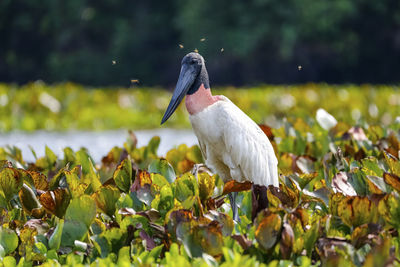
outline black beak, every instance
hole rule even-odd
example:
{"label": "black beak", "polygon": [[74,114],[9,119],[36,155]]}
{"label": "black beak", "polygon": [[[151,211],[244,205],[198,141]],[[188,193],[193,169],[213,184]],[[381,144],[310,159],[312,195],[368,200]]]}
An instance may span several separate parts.
{"label": "black beak", "polygon": [[199,72],[195,65],[182,64],[181,70],[177,84],[170,102],[166,111],[162,119],[161,124],[168,120],[168,119],[173,113],[176,109],[193,84]]}

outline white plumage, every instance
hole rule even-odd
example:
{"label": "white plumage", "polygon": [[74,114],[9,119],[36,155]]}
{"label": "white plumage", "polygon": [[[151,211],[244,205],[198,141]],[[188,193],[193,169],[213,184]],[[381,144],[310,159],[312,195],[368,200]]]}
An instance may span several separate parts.
{"label": "white plumage", "polygon": [[279,186],[277,166],[278,162],[271,144],[268,138],[255,122],[251,119],[227,98],[223,96],[218,96],[222,99],[193,115],[190,115],[190,121],[199,143],[206,165],[219,175],[225,182],[233,179],[239,182],[249,181],[255,184],[267,186],[270,185]]}

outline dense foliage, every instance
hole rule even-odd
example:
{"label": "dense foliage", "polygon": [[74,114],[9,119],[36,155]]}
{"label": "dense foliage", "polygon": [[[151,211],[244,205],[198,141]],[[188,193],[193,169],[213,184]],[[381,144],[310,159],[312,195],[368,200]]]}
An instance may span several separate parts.
{"label": "dense foliage", "polygon": [[[1,0],[0,5],[0,81],[25,83],[33,80],[42,79],[52,83],[66,80],[92,85],[128,85],[131,79],[138,79],[145,85],[171,85],[177,77],[180,59],[184,54],[197,48],[206,58],[208,67],[212,74],[212,82],[216,84],[253,84],[261,82],[274,83],[296,83],[309,81],[342,82],[369,82],[378,83],[399,82],[400,56],[399,28],[400,24],[400,2],[396,0],[339,0],[335,1],[293,0],[272,1],[268,0],[234,1],[224,0],[217,1],[175,0],[121,1],[107,0],[92,1],[74,0],[65,1],[57,0],[30,1],[20,0]],[[297,65],[303,66],[302,71],[298,71]],[[184,46],[181,50],[179,44]]]}
{"label": "dense foliage", "polygon": [[[50,86],[38,81],[21,87],[5,84],[0,84],[0,132],[15,130],[33,131],[38,129],[55,130],[69,130],[73,129],[100,130],[121,128],[130,129],[158,128],[162,117],[169,102],[171,94],[161,89],[151,88],[101,88],[94,88],[89,90],[79,85],[68,83]],[[314,117],[317,109],[322,107],[341,121],[352,125],[381,124],[386,126],[395,123],[396,119],[400,114],[400,91],[398,86],[379,86],[367,85],[359,86],[349,85],[337,86],[322,84],[308,84],[296,86],[263,86],[237,89],[233,87],[213,88],[213,94],[222,94],[228,97],[256,122],[270,125],[274,128],[280,128],[283,120],[301,118],[307,121],[309,117]],[[190,127],[185,107],[182,105],[173,116],[166,122],[165,127]]]}
{"label": "dense foliage", "polygon": [[[250,190],[251,185],[228,182],[225,186],[218,176],[211,173],[203,166],[193,165],[203,162],[199,148],[182,145],[169,151],[163,159],[157,155],[159,137],[154,137],[146,147],[137,148],[135,135],[131,132],[123,146],[113,148],[98,164],[94,163],[84,149],[77,151],[65,147],[63,156],[59,158],[46,146],[45,156],[33,162],[25,162],[18,147],[0,148],[0,254],[3,266],[42,264],[50,266],[89,264],[93,266],[129,266],[130,261],[135,266],[190,266],[319,266],[382,266],[386,264],[399,265],[400,251],[399,231],[400,227],[400,160],[400,127],[398,123],[386,127],[371,123],[358,128],[341,121],[337,123],[326,112],[318,111],[316,118],[288,118],[280,128],[272,129],[261,126],[272,142],[279,160],[280,186]],[[234,224],[229,204],[224,196],[231,191],[240,191],[238,197],[240,222]],[[263,210],[266,198],[270,206]]]}

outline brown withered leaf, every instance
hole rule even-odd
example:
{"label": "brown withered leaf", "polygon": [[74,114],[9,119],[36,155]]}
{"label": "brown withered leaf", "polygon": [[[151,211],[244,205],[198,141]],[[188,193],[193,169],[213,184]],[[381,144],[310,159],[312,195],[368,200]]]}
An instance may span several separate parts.
{"label": "brown withered leaf", "polygon": [[287,206],[293,206],[294,202],[289,195],[288,195],[284,192],[283,192],[282,188],[287,186],[285,186],[281,184],[280,187],[280,188],[275,187],[270,185],[268,188],[272,195],[278,198],[281,204]]}
{"label": "brown withered leaf", "polygon": [[231,237],[238,242],[241,247],[245,250],[251,247],[252,243],[252,241],[248,239],[247,238],[246,236],[242,235],[232,235]]}
{"label": "brown withered leaf", "polygon": [[[397,138],[395,134],[395,133],[392,132],[389,136],[388,138],[389,146],[396,150],[397,151],[399,151],[400,149],[400,142]],[[397,157],[399,155],[393,155]]]}
{"label": "brown withered leaf", "polygon": [[274,139],[274,134],[272,132],[272,128],[265,124],[260,124],[258,125],[268,138],[271,141],[275,140]]}
{"label": "brown withered leaf", "polygon": [[131,191],[135,192],[136,191],[140,188],[145,186],[147,184],[151,185],[152,183],[151,176],[149,172],[143,170],[139,170],[136,175],[136,177],[134,183],[132,184]]}
{"label": "brown withered leaf", "polygon": [[140,238],[146,242],[145,245],[146,243],[146,250],[150,251],[151,250],[155,247],[156,247],[155,241],[143,230],[141,230],[139,234]]}
{"label": "brown withered leaf", "polygon": [[295,217],[299,219],[301,223],[303,228],[305,228],[309,223],[309,215],[306,209],[301,208],[297,208],[295,211],[290,214],[290,215]]}
{"label": "brown withered leaf", "polygon": [[177,169],[179,173],[183,173],[187,172],[191,170],[195,164],[193,161],[187,159],[183,159],[177,163]]}
{"label": "brown withered leaf", "polygon": [[40,208],[35,208],[31,210],[31,216],[34,218],[38,219],[43,218],[46,213],[45,209],[42,207]]}
{"label": "brown withered leaf", "polygon": [[363,159],[367,156],[363,148],[360,148],[354,156],[355,160],[358,160],[359,161]]}
{"label": "brown withered leaf", "polygon": [[233,192],[237,192],[246,191],[251,189],[252,183],[248,181],[241,183],[238,182],[234,180],[229,180],[231,181],[226,182],[224,186],[223,193],[223,195]]}
{"label": "brown withered leaf", "polygon": [[282,228],[280,246],[280,251],[283,259],[289,259],[293,248],[294,242],[294,233],[292,228],[290,224],[286,223],[284,223]]}
{"label": "brown withered leaf", "polygon": [[376,242],[383,227],[379,224],[375,224],[371,223],[369,224],[364,224],[359,226],[355,228],[351,234],[351,239],[350,239],[353,245],[357,250],[366,244],[370,244],[371,245]]}
{"label": "brown withered leaf", "polygon": [[47,179],[47,177],[43,174],[39,172],[33,171],[28,171],[29,174],[33,181],[34,185],[37,190],[40,190],[47,191],[49,186]]}
{"label": "brown withered leaf", "polygon": [[71,197],[67,189],[63,188],[58,188],[53,191],[48,191],[41,195],[40,195],[39,199],[41,204],[42,204],[46,211],[57,216],[57,217],[62,218],[64,215],[71,199]]}
{"label": "brown withered leaf", "polygon": [[109,167],[113,166],[114,168],[117,166],[120,155],[120,151],[116,149],[113,149],[109,151],[107,155],[103,157],[101,161],[103,166],[108,167]]}
{"label": "brown withered leaf", "polygon": [[212,198],[207,200],[206,204],[207,210],[214,210],[222,206],[225,202],[225,197],[221,197],[219,198]]}
{"label": "brown withered leaf", "polygon": [[385,172],[383,175],[384,181],[392,187],[399,192],[400,192],[400,177],[394,174],[392,174]]}
{"label": "brown withered leaf", "polygon": [[356,151],[354,147],[348,144],[345,144],[344,147],[344,156],[346,157],[350,157],[348,156],[354,157],[354,156],[356,153]]}

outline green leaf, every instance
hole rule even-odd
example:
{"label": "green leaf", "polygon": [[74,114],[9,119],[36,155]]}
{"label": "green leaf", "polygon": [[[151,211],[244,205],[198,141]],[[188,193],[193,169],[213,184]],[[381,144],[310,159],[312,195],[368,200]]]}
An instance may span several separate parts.
{"label": "green leaf", "polygon": [[87,184],[90,190],[90,192],[94,192],[98,190],[101,186],[101,184],[100,179],[98,174],[96,174],[92,159],[91,158],[88,154],[86,150],[87,149],[80,149],[76,154],[77,160],[77,164],[80,164],[82,168],[82,175],[81,182]]}
{"label": "green leaf", "polygon": [[116,229],[115,227],[108,230],[107,230],[100,234],[100,237],[103,237],[111,244],[111,248],[114,253],[116,253],[124,246],[127,236],[127,231],[123,229],[117,228]]}
{"label": "green leaf", "polygon": [[116,203],[118,200],[120,196],[120,192],[116,187],[110,186],[103,186],[96,192],[92,195],[92,196],[96,202],[97,207],[102,211],[111,217],[114,213],[116,209]]}
{"label": "green leaf", "polygon": [[45,148],[45,156],[50,170],[53,166],[55,166],[57,159],[57,157],[55,153],[46,145]]}
{"label": "green leaf", "polygon": [[65,147],[63,151],[64,151],[64,162],[65,166],[67,164],[75,164],[76,160],[76,157],[74,151],[69,147]]}
{"label": "green leaf", "polygon": [[35,194],[31,188],[25,184],[23,184],[23,186],[21,189],[19,193],[19,196],[22,206],[26,212],[28,212],[29,215],[33,209],[36,209],[41,207],[41,206]]}
{"label": "green leaf", "polygon": [[311,256],[314,246],[315,242],[317,241],[318,235],[319,226],[319,222],[315,222],[317,223],[312,224],[311,228],[305,233],[304,238],[304,246],[307,252],[307,256]]}
{"label": "green leaf", "polygon": [[179,224],[176,229],[176,234],[179,240],[183,243],[186,253],[191,257],[201,257],[205,253],[213,256],[218,255],[222,253],[223,241],[223,237],[220,229],[218,225],[216,224],[203,225],[195,221],[190,222],[183,222]]}
{"label": "green leaf", "polygon": [[58,250],[60,246],[61,242],[62,235],[64,224],[64,220],[62,219],[60,219],[54,231],[50,237],[49,240],[49,248],[51,249]]}
{"label": "green leaf", "polygon": [[384,153],[385,158],[386,162],[387,163],[392,174],[397,175],[395,176],[400,176],[400,161],[395,159],[391,157],[386,153]]}
{"label": "green leaf", "polygon": [[160,174],[165,177],[168,181],[170,183],[174,182],[176,178],[176,176],[175,172],[173,168],[168,162],[167,160],[163,159],[157,159],[152,161],[148,168],[148,171],[151,173],[156,173]]}
{"label": "green leaf", "polygon": [[23,180],[18,171],[12,168],[8,168],[8,167],[3,169],[0,173],[0,189],[2,190],[2,194],[7,202],[11,200],[19,191],[22,188],[23,184]]}
{"label": "green leaf", "polygon": [[394,195],[390,194],[391,195],[386,195],[379,203],[378,207],[379,213],[384,219],[387,224],[389,224],[385,227],[390,226],[399,229],[400,227],[400,200],[396,197]]}
{"label": "green leaf", "polygon": [[164,245],[159,245],[154,248],[147,254],[142,258],[142,262],[145,263],[146,263],[148,259],[155,259],[159,258],[160,255],[164,247]]}
{"label": "green leaf", "polygon": [[152,192],[155,194],[159,192],[164,185],[168,185],[170,184],[165,177],[157,173],[151,173],[150,175],[152,183],[151,184]]}
{"label": "green leaf", "polygon": [[1,227],[0,228],[0,246],[2,246],[4,250],[4,254],[6,255],[14,251],[18,246],[18,237],[16,233],[13,230]]}
{"label": "green leaf", "polygon": [[346,197],[341,200],[337,206],[337,211],[343,222],[349,226],[357,227],[358,226],[367,223],[376,223],[378,219],[378,208],[375,203],[371,201],[368,197],[360,197],[356,196],[354,197]]}
{"label": "green leaf", "polygon": [[44,244],[40,242],[36,242],[35,245],[35,246],[39,251],[42,255],[43,254],[47,253],[47,249],[45,245]]}
{"label": "green leaf", "polygon": [[197,175],[199,191],[199,195],[201,200],[206,200],[210,198],[213,194],[215,185],[215,176],[210,176],[208,173],[204,172],[202,173],[198,173]]}
{"label": "green leaf", "polygon": [[256,219],[257,223],[256,224],[256,228],[255,237],[258,242],[263,249],[268,250],[274,246],[277,240],[281,230],[282,225],[282,221],[280,216],[276,214],[272,213],[269,214],[264,211],[259,213]]}
{"label": "green leaf", "polygon": [[143,210],[143,202],[140,201],[136,195],[136,192],[132,192],[128,194],[123,194],[119,199],[116,204],[118,209],[125,208],[132,208],[136,211],[140,211]]}
{"label": "green leaf", "polygon": [[93,164],[91,159],[89,155],[86,150],[87,149],[80,149],[80,150],[76,152],[76,163],[82,166],[82,171],[83,175],[89,175],[87,174],[95,175]]}
{"label": "green leaf", "polygon": [[131,184],[132,184],[132,166],[130,158],[130,156],[122,161],[115,171],[113,175],[113,177],[118,188],[124,192],[129,192]]}
{"label": "green leaf", "polygon": [[17,263],[15,257],[11,256],[7,256],[3,258],[3,263],[5,267],[13,267],[17,266]]}
{"label": "green leaf", "polygon": [[89,228],[96,215],[96,203],[90,196],[84,195],[80,197],[73,199],[67,209],[65,216],[65,220],[63,232],[62,237],[62,246],[73,246],[75,240],[82,240]]}
{"label": "green leaf", "polygon": [[156,195],[155,199],[151,202],[151,207],[159,211],[162,217],[164,217],[167,212],[174,207],[174,197],[172,189],[170,185],[169,184],[164,186],[163,186],[160,192],[160,194]]}
{"label": "green leaf", "polygon": [[190,173],[186,173],[180,177],[175,181],[176,189],[176,197],[179,201],[183,202],[184,201],[188,198],[194,196],[198,196],[199,194],[199,190],[196,178],[191,174]]}
{"label": "green leaf", "polygon": [[158,136],[154,136],[149,142],[147,146],[146,153],[148,155],[157,155],[157,151],[160,143],[160,137]]}
{"label": "green leaf", "polygon": [[191,161],[195,163],[202,163],[203,161],[203,159],[201,151],[198,145],[195,145],[191,147],[188,149],[187,155],[187,158]]}
{"label": "green leaf", "polygon": [[73,198],[75,198],[79,197],[83,195],[88,185],[89,184],[82,183],[78,175],[80,174],[81,170],[80,166],[76,166],[70,171],[65,171],[66,180],[68,185],[69,190]]}

